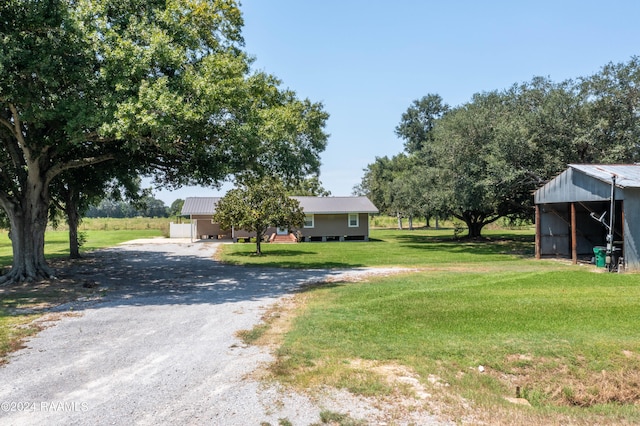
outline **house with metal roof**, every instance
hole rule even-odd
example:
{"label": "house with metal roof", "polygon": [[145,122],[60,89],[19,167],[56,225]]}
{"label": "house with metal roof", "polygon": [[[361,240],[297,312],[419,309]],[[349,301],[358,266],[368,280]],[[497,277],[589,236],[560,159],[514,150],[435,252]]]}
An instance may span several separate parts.
{"label": "house with metal roof", "polygon": [[[340,197],[328,197],[294,196],[293,198],[299,201],[301,207],[305,214],[305,222],[303,227],[298,229],[282,229],[270,228],[268,233],[276,237],[298,241],[331,241],[362,240],[367,241],[369,237],[369,215],[379,211],[368,198],[360,196]],[[222,229],[218,223],[213,222],[212,217],[220,197],[187,197],[184,203],[181,214],[190,217],[191,221],[192,237],[199,239],[237,239],[255,237],[253,233],[240,229]]]}
{"label": "house with metal roof", "polygon": [[553,256],[571,258],[575,264],[580,260],[597,260],[600,253],[605,253],[603,263],[611,269],[623,269],[640,272],[640,165],[596,165],[570,164],[566,170],[533,193],[536,211],[536,258]]}

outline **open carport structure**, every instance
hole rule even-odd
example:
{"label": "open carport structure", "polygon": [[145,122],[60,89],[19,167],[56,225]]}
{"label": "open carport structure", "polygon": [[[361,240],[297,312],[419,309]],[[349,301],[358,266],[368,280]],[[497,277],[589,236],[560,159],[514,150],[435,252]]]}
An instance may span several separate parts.
{"label": "open carport structure", "polygon": [[[627,270],[640,271],[640,259],[638,248],[640,241],[640,165],[594,165],[570,164],[566,170],[533,193],[536,210],[536,257],[562,257],[571,258],[575,264],[580,259],[591,259],[594,255],[594,247],[606,247],[610,243],[610,248],[620,254]],[[613,218],[611,212],[613,206]]]}

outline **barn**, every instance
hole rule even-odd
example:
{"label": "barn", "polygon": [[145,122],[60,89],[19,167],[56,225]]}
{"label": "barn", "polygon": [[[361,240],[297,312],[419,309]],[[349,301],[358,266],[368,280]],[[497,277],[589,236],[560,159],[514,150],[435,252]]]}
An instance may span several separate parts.
{"label": "barn", "polygon": [[597,260],[599,254],[606,253],[606,263],[618,264],[616,257],[621,257],[620,265],[630,271],[640,271],[640,165],[596,165],[570,164],[566,170],[533,193],[536,211],[536,257],[558,257],[571,258],[573,262]]}

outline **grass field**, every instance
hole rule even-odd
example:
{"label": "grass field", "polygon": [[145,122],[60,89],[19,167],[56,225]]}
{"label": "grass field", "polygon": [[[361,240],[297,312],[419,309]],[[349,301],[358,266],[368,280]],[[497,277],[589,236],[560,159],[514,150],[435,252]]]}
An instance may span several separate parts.
{"label": "grass field", "polygon": [[[491,424],[632,424],[640,421],[640,339],[640,283],[638,274],[606,274],[590,265],[573,266],[566,262],[533,260],[533,233],[526,229],[518,231],[490,231],[488,241],[462,242],[451,239],[451,230],[373,231],[371,243],[309,243],[286,246],[265,246],[265,256],[255,257],[249,244],[227,246],[221,257],[230,262],[292,267],[347,266],[401,266],[417,268],[415,272],[375,279],[362,283],[340,283],[314,287],[296,296],[295,317],[288,332],[280,336],[277,361],[270,370],[280,380],[302,388],[326,385],[344,387],[355,393],[387,397],[403,390],[403,385],[389,383],[390,366],[408,368],[433,397],[426,404],[442,405],[453,419],[471,418]],[[522,407],[504,398],[525,398],[532,406]],[[266,340],[277,339],[262,325]]]}
{"label": "grass field", "polygon": [[533,240],[532,231],[528,229],[510,231],[496,230],[484,232],[488,240],[479,242],[453,239],[452,229],[403,231],[378,229],[371,231],[370,242],[350,242],[343,244],[332,242],[321,242],[273,245],[263,245],[263,256],[254,256],[255,244],[245,243],[225,247],[221,257],[225,262],[232,263],[297,268],[330,267],[392,266],[419,267],[450,267],[455,264],[491,264],[495,262],[509,263],[533,256]]}
{"label": "grass field", "polygon": [[[416,395],[417,389],[397,380],[399,375],[414,377],[430,397],[405,407],[408,411],[421,406],[457,421],[492,424],[635,424],[640,423],[640,276],[632,274],[607,274],[591,265],[570,265],[567,261],[533,260],[533,229],[526,228],[510,230],[487,229],[485,241],[455,241],[452,229],[401,231],[374,228],[369,242],[263,245],[264,256],[255,256],[253,243],[226,245],[218,257],[229,263],[297,268],[382,266],[401,266],[411,271],[355,283],[333,283],[310,287],[294,296],[293,303],[266,314],[265,323],[243,334],[258,343],[275,342],[278,357],[269,370],[278,380],[302,388],[331,385],[364,395],[390,399]],[[0,352],[16,348],[20,339],[39,330],[33,322],[37,315],[18,312],[18,308],[40,305],[78,296],[84,290],[50,287],[38,291],[0,288]],[[85,229],[85,250],[113,245],[126,240],[163,234],[162,229],[142,224],[134,225],[98,222]],[[47,232],[47,255],[54,258],[67,255],[66,231]],[[11,252],[6,234],[0,234],[0,265],[10,264]],[[516,405],[504,398],[525,398],[531,406]]]}

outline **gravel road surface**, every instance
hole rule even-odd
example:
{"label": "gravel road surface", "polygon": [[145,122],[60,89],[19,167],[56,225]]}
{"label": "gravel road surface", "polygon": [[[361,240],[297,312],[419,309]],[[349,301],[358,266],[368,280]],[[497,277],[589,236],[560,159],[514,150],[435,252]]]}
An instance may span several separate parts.
{"label": "gravel road surface", "polygon": [[[222,265],[211,258],[218,244],[160,239],[136,241],[93,253],[70,272],[106,290],[98,299],[80,301],[58,307],[57,320],[28,342],[26,348],[12,355],[8,364],[0,367],[0,424],[5,425],[169,425],[278,425],[281,418],[295,425],[307,425],[320,422],[319,412],[324,409],[349,414],[355,419],[366,419],[368,425],[385,424],[390,415],[366,400],[338,391],[312,397],[294,393],[273,383],[262,383],[251,378],[251,373],[263,363],[271,361],[272,357],[265,348],[243,345],[235,336],[236,331],[253,328],[267,308],[305,283],[332,280],[372,272],[368,270],[289,270]],[[423,414],[417,424],[438,424],[436,420]]]}

